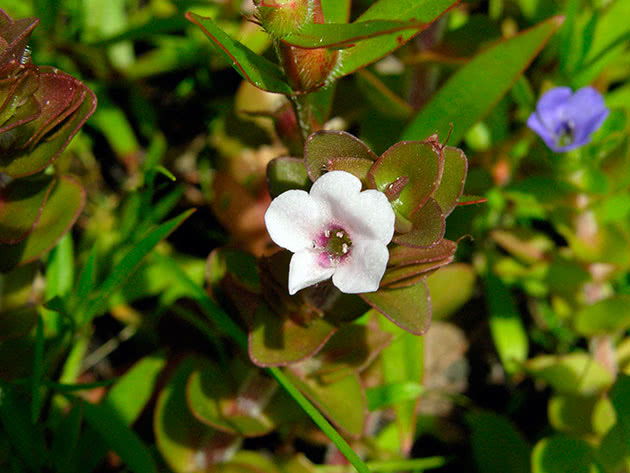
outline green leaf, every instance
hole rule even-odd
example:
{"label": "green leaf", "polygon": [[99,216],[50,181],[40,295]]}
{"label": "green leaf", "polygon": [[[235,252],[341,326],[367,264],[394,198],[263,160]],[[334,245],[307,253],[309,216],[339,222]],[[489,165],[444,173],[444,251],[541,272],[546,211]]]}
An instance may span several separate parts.
{"label": "green leaf", "polygon": [[407,21],[385,20],[370,20],[351,23],[326,23],[322,24],[312,23],[305,25],[296,32],[284,37],[283,41],[299,48],[310,49],[326,47],[339,47],[367,39],[406,30],[421,30],[427,28],[424,24],[415,20]]}
{"label": "green leaf", "polygon": [[577,473],[593,473],[594,471],[592,463],[594,459],[594,454],[592,449],[588,443],[582,439],[562,434],[557,434],[553,436],[543,439],[537,443],[532,452],[531,460],[532,466],[531,473],[564,473],[568,472]]}
{"label": "green leaf", "polygon": [[627,442],[630,442],[630,376],[625,374],[619,376],[610,393],[610,400],[612,403],[616,413],[618,423],[623,426],[624,434]]}
{"label": "green leaf", "polygon": [[351,1],[349,0],[321,0],[321,2],[324,18],[327,23],[347,23],[350,17]]}
{"label": "green leaf", "polygon": [[332,383],[324,383],[317,377],[299,377],[289,369],[284,369],[285,374],[297,388],[317,406],[336,426],[352,437],[357,438],[361,436],[363,432],[367,410],[364,393],[358,375],[354,374]]}
{"label": "green leaf", "polygon": [[509,290],[498,277],[493,274],[488,274],[486,281],[486,293],[490,314],[490,329],[495,346],[506,372],[513,374],[520,369],[520,364],[527,359],[529,345],[526,331],[515,303]]}
{"label": "green leaf", "polygon": [[454,145],[458,144],[469,129],[486,115],[511,87],[561,24],[563,17],[554,17],[510,39],[485,50],[451,76],[447,82],[419,112],[403,133],[403,140],[422,140],[437,132],[439,136],[445,136],[449,133],[451,122],[454,126],[449,142]]}
{"label": "green leaf", "polygon": [[[404,141],[393,145],[375,162],[368,176],[368,180],[378,190],[382,192],[390,192],[394,195],[390,199],[393,209],[404,217],[408,219],[426,203],[439,186],[443,170],[444,160],[443,154],[430,142]],[[391,191],[401,179],[405,179],[401,190]]]}
{"label": "green leaf", "polygon": [[435,319],[443,319],[448,317],[459,309],[472,298],[476,285],[476,274],[471,265],[461,263],[455,263],[442,268],[427,277],[427,283],[431,296],[432,312]]}
{"label": "green leaf", "polygon": [[309,375],[317,375],[326,383],[333,382],[351,374],[360,372],[367,367],[390,342],[392,338],[391,334],[383,331],[378,326],[373,317],[367,325],[351,324],[341,327],[315,356],[312,360],[307,360],[303,363],[295,367],[297,371],[303,372]]}
{"label": "green leaf", "polygon": [[212,19],[202,17],[191,12],[187,12],[186,18],[201,28],[204,33],[215,45],[237,72],[245,79],[257,87],[270,92],[280,93],[293,96],[294,92],[287,83],[281,70],[278,66],[252,51],[241,43],[232,39],[215,24]]}
{"label": "green leaf", "polygon": [[416,382],[398,382],[400,383],[389,384],[367,389],[366,393],[368,401],[368,407],[370,411],[374,411],[397,404],[401,402],[411,401],[415,402],[425,391],[424,387],[420,384]]}
{"label": "green leaf", "polygon": [[342,131],[320,131],[312,134],[308,137],[305,143],[304,154],[304,161],[308,174],[312,181],[316,180],[321,176],[323,172],[328,170],[328,161],[343,158],[353,158],[367,161],[371,163],[376,161],[377,157],[362,141],[350,134]]}
{"label": "green leaf", "polygon": [[39,315],[35,307],[25,307],[3,311],[0,311],[0,343],[7,339],[19,338],[29,333],[36,324]]}
{"label": "green leaf", "polygon": [[193,417],[188,408],[185,395],[187,381],[195,366],[195,360],[191,358],[186,358],[177,369],[166,386],[159,395],[154,413],[154,432],[158,449],[171,469],[177,473],[191,473],[199,471],[199,461],[208,464],[224,459],[228,451],[238,444],[237,437],[219,432],[206,426]]}
{"label": "green leaf", "polygon": [[630,295],[626,294],[619,294],[607,299],[599,301],[592,305],[583,307],[575,316],[575,329],[581,334],[585,336],[591,336],[605,334],[612,334],[623,331],[630,327]]}
{"label": "green leaf", "polygon": [[32,471],[41,471],[47,456],[46,445],[41,425],[31,423],[30,413],[26,399],[13,390],[9,385],[0,384],[0,422],[4,431],[7,435],[11,444],[14,448],[22,460],[29,466]]}
{"label": "green leaf", "polygon": [[251,331],[248,338],[249,342],[249,356],[254,363],[259,366],[282,366],[302,360],[316,353],[337,330],[337,326],[327,319],[318,317],[313,319],[309,324],[300,324],[287,315],[282,316],[271,310],[267,304],[261,303],[255,312]]}
{"label": "green leaf", "polygon": [[45,203],[54,185],[54,178],[50,176],[40,175],[32,178],[18,179],[14,180],[4,187],[0,188],[0,243],[13,244],[23,241],[35,227],[40,217]]}
{"label": "green leaf", "polygon": [[108,404],[115,410],[120,419],[127,425],[133,424],[139,416],[151,397],[159,376],[166,363],[166,356],[162,353],[157,353],[143,358],[132,366],[121,378],[119,378],[109,391],[105,399]]}
{"label": "green leaf", "polygon": [[7,245],[0,243],[0,253],[2,257],[0,261],[0,271],[5,271],[19,264],[24,264],[34,260],[53,247],[62,236],[67,232],[77,219],[83,207],[86,198],[84,189],[72,178],[64,176],[58,179],[45,204],[36,226],[26,239],[14,245]]}
{"label": "green leaf", "polygon": [[76,450],[79,440],[80,433],[83,414],[82,403],[77,402],[70,410],[60,423],[56,430],[51,449],[51,457],[56,471],[60,473],[67,473],[76,471]]}
{"label": "green leaf", "polygon": [[74,280],[74,258],[72,236],[67,232],[51,252],[48,261],[46,269],[46,298],[51,299],[57,296],[64,297],[68,295],[73,288]]}
{"label": "green leaf", "polygon": [[550,424],[557,430],[566,433],[580,435],[588,435],[593,433],[592,417],[595,406],[598,400],[598,396],[555,395],[549,400],[548,409],[548,413]]}
{"label": "green leaf", "polygon": [[270,161],[267,166],[267,176],[269,191],[272,198],[276,197],[287,190],[296,189],[309,190],[311,183],[304,164],[304,160],[290,157],[279,157]]}
{"label": "green leaf", "polygon": [[585,50],[585,55],[582,59],[575,74],[571,78],[571,84],[575,89],[587,85],[597,77],[606,66],[622,58],[627,46],[630,33],[630,27],[624,19],[630,14],[630,5],[622,0],[612,2],[594,15],[586,16],[589,20],[582,30],[581,45]]}
{"label": "green leaf", "polygon": [[274,406],[272,397],[278,385],[270,378],[265,376],[258,370],[244,364],[237,359],[230,366],[223,369],[208,360],[199,360],[198,365],[191,374],[187,383],[186,396],[191,411],[199,421],[224,432],[247,437],[255,437],[267,434],[276,427],[273,411]]}
{"label": "green leaf", "polygon": [[361,297],[371,306],[380,312],[397,325],[403,329],[413,334],[420,335],[424,334],[428,329],[431,318],[431,303],[426,281],[422,280],[413,286],[396,289],[381,289],[377,292],[361,294]]}
{"label": "green leaf", "polygon": [[444,148],[444,166],[441,180],[438,188],[434,194],[433,197],[442,210],[444,217],[447,217],[455,208],[463,192],[467,173],[467,158],[462,150],[450,146]]}
{"label": "green leaf", "polygon": [[506,417],[487,411],[481,411],[467,415],[466,419],[472,431],[471,441],[474,459],[479,473],[530,473],[529,459],[530,449],[524,437],[512,424]]}
{"label": "green leaf", "polygon": [[[420,384],[423,379],[425,358],[424,353],[425,339],[404,331],[381,318],[379,322],[381,328],[396,335],[396,337],[389,346],[385,348],[381,354],[380,359],[385,386],[402,385],[406,383]],[[414,441],[416,427],[417,409],[417,403],[421,392],[416,397],[405,400],[401,399],[394,405],[400,450],[404,454],[410,452]]]}
{"label": "green leaf", "polygon": [[413,108],[404,100],[387,87],[378,77],[367,69],[360,69],[355,76],[358,87],[362,93],[369,101],[371,106],[386,116],[396,119],[408,120],[413,113]]}
{"label": "green leaf", "polygon": [[125,255],[105,281],[100,285],[84,307],[83,318],[88,320],[106,310],[109,298],[124,282],[136,269],[146,255],[151,252],[157,244],[169,235],[195,211],[195,209],[191,209],[162,224],[153,230],[146,236],[134,245],[132,249]]}
{"label": "green leaf", "polygon": [[100,404],[83,403],[83,409],[86,422],[98,433],[109,447],[120,456],[121,460],[125,463],[126,467],[134,473],[152,473],[156,472],[156,465],[146,445],[145,446],[136,433],[127,426],[124,419],[119,415],[115,408],[106,401]]}
{"label": "green leaf", "polygon": [[427,27],[458,2],[454,0],[427,0],[420,2],[416,0],[380,0],[372,5],[367,11],[358,18],[356,22],[363,22],[375,20],[387,20],[402,21],[415,20],[419,23],[424,23],[424,27],[416,30],[398,32],[365,40],[353,47],[340,51],[339,64],[332,75],[337,78],[347,75],[385,56],[401,46],[423,29]]}
{"label": "green leaf", "polygon": [[527,361],[524,365],[525,370],[533,377],[549,384],[559,393],[577,395],[590,395],[598,393],[612,385],[613,381],[612,374],[597,361],[587,354],[582,352],[575,352],[567,355],[541,355]]}
{"label": "green leaf", "polygon": [[445,230],[445,215],[440,207],[433,198],[429,198],[429,200],[420,208],[412,214],[409,220],[413,226],[409,232],[395,235],[393,241],[400,245],[416,248],[429,248],[436,245],[442,240]]}

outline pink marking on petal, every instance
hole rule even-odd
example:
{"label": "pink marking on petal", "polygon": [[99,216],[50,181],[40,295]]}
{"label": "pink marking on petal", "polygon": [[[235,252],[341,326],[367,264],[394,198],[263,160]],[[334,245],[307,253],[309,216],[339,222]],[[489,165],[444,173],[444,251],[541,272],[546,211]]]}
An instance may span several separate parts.
{"label": "pink marking on petal", "polygon": [[321,267],[326,268],[330,268],[332,265],[330,258],[327,252],[321,252],[318,256],[318,262]]}

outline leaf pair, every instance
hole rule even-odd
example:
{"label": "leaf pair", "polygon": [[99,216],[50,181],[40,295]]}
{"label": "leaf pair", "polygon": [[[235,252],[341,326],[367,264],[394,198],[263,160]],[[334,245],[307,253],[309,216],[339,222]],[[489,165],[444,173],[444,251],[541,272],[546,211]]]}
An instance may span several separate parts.
{"label": "leaf pair", "polygon": [[361,141],[348,133],[321,131],[310,135],[305,144],[305,164],[309,177],[314,181],[327,171],[340,170],[349,172],[359,178],[365,186],[379,190],[387,195],[396,214],[396,229],[398,233],[393,241],[398,244],[415,248],[428,248],[439,243],[444,235],[446,216],[450,214],[457,204],[462,194],[467,171],[467,159],[460,149],[440,145],[435,136],[425,141],[408,141],[395,144],[378,157]]}
{"label": "leaf pair", "polygon": [[5,173],[12,177],[22,177],[37,173],[52,163],[63,150],[96,108],[96,98],[92,91],[81,82],[71,76],[51,67],[39,67],[31,63],[27,48],[28,38],[38,23],[38,19],[24,19],[14,21],[0,10],[0,147],[2,151],[0,158],[0,172]]}

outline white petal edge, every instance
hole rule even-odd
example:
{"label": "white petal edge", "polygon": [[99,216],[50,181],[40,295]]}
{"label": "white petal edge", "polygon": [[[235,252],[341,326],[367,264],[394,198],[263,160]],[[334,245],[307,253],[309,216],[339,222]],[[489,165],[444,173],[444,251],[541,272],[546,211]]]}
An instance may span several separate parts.
{"label": "white petal edge", "polygon": [[341,292],[348,293],[358,293],[373,292],[378,290],[380,282],[385,271],[389,255],[387,248],[384,244],[378,241],[360,241],[356,243],[353,242],[352,251],[348,258],[337,266],[333,276],[333,283]]}
{"label": "white petal edge", "polygon": [[293,295],[300,290],[318,283],[331,277],[335,271],[335,267],[324,268],[318,263],[319,256],[318,252],[308,250],[304,250],[295,253],[290,260],[288,284],[289,294]]}
{"label": "white petal edge", "polygon": [[311,247],[313,240],[322,227],[322,210],[320,205],[310,197],[308,193],[302,190],[289,190],[276,197],[271,203],[265,214],[265,225],[272,240],[278,245],[294,253]]}
{"label": "white petal edge", "polygon": [[310,196],[329,214],[328,219],[333,213],[335,208],[347,201],[356,199],[361,190],[361,182],[356,176],[344,171],[332,171],[326,173],[316,180],[310,191]]}
{"label": "white petal edge", "polygon": [[334,217],[345,224],[344,228],[348,231],[353,242],[361,240],[375,240],[381,242],[384,246],[390,243],[394,233],[395,215],[390,203],[384,193],[379,191],[370,189],[362,192],[354,198],[343,202],[339,205],[332,209]]}

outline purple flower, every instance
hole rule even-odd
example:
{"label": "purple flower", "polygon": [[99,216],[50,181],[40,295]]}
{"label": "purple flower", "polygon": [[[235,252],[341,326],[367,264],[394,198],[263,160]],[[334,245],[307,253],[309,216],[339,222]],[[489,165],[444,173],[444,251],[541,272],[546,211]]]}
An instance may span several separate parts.
{"label": "purple flower", "polygon": [[605,105],[602,95],[592,87],[588,86],[578,90],[573,94],[569,87],[556,87],[545,93],[538,101],[536,111],[531,114],[527,122],[528,127],[538,134],[552,151],[559,152],[565,152],[582,146],[590,142],[592,133],[599,129],[609,114],[609,110]]}

